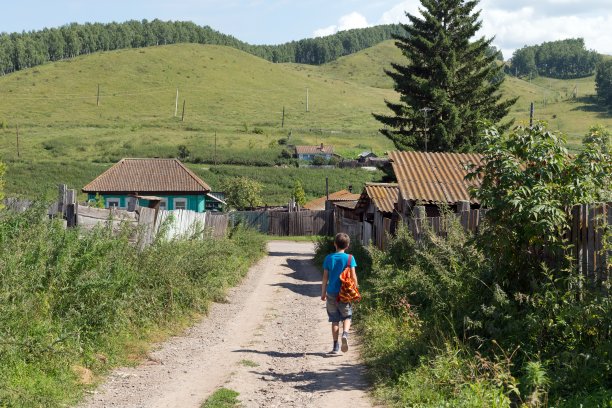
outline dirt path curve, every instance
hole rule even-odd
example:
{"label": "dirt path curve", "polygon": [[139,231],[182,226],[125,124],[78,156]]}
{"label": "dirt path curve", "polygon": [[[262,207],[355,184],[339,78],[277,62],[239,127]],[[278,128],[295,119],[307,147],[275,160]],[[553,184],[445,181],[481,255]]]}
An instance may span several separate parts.
{"label": "dirt path curve", "polygon": [[240,393],[239,399],[244,407],[331,407],[343,402],[352,408],[371,407],[372,403],[368,398],[363,366],[358,361],[358,346],[353,335],[350,351],[343,356],[331,357],[326,354],[331,348],[330,328],[320,296],[320,272],[312,265],[313,247],[312,243],[270,242],[269,255],[252,268],[244,282],[228,294],[229,303],[212,305],[209,315],[181,336],[169,340],[150,353],[150,360],[135,368],[122,368],[113,372],[104,384],[80,406],[84,408],[105,407],[181,408],[197,407],[218,388],[227,387]]}

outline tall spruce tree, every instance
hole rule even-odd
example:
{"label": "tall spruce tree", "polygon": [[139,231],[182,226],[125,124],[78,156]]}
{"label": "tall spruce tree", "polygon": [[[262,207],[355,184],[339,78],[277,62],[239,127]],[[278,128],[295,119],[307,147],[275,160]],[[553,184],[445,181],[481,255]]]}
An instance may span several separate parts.
{"label": "tall spruce tree", "polygon": [[408,65],[392,64],[392,70],[386,72],[395,82],[395,89],[400,95],[400,103],[385,101],[394,114],[388,115],[373,114],[386,127],[380,131],[393,141],[399,150],[468,151],[474,146],[479,136],[483,120],[497,123],[505,116],[516,99],[502,101],[499,90],[503,80],[499,81],[499,74],[503,67],[495,62],[496,56],[488,51],[493,39],[480,38],[471,41],[481,26],[479,19],[480,11],[474,12],[479,0],[422,0],[421,17],[406,13],[411,23],[402,25],[406,32],[406,36],[398,35],[394,36],[397,45],[408,60]]}

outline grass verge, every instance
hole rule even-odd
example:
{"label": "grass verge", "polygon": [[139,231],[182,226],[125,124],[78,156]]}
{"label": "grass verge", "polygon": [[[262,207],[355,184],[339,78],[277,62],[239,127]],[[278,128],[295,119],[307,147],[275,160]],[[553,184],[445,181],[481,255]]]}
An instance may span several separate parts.
{"label": "grass verge", "polygon": [[0,349],[0,405],[14,407],[46,407],[73,404],[109,370],[118,365],[133,364],[146,355],[149,344],[182,329],[206,312],[210,302],[223,300],[226,290],[240,281],[250,266],[264,254],[266,238],[249,230],[237,229],[228,238],[213,240],[158,241],[141,252],[129,241],[135,232],[126,227],[117,233],[102,227],[86,235],[76,229],[63,229],[61,222],[45,220],[44,205],[22,214],[0,211]]}

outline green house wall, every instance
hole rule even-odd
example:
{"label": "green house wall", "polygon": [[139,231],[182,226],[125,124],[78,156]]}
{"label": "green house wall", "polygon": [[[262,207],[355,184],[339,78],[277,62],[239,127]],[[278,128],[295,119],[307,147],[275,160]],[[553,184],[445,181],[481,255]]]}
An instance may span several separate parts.
{"label": "green house wall", "polygon": [[[167,205],[166,210],[175,210],[175,199],[180,198],[187,199],[187,210],[198,212],[204,212],[206,201],[205,195],[168,195],[156,194],[156,196],[166,199]],[[127,208],[128,196],[123,195],[101,194],[104,199],[105,207],[108,207],[107,200],[110,199],[119,199],[119,207],[124,209]],[[139,199],[139,205],[146,208],[149,204],[149,200]],[[94,200],[97,195],[90,193],[88,195],[88,200]]]}

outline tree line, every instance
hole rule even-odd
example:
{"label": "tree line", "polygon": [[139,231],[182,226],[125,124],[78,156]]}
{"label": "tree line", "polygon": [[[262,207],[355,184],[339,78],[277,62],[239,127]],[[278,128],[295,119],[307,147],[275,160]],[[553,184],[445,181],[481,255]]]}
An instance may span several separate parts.
{"label": "tree line", "polygon": [[193,22],[171,21],[163,21],[156,19],[151,21],[145,20],[139,21],[133,20],[121,23],[91,23],[81,24],[73,23],[57,28],[46,28],[42,30],[17,33],[0,33],[0,73],[5,74],[43,64],[50,61],[57,61],[95,52],[181,43],[210,44],[228,46],[244,51],[272,62],[289,62],[309,64],[322,64],[369,47],[388,39],[401,29],[396,25],[383,25],[374,27],[344,31],[324,37],[294,41],[278,45],[252,45],[217,31],[208,26],[199,26]]}
{"label": "tree line", "polygon": [[537,45],[524,47],[515,51],[511,60],[511,64],[508,71],[511,75],[535,77],[539,75],[553,78],[566,79],[578,78],[593,75],[597,64],[601,60],[601,56],[595,51],[586,49],[583,38],[576,38],[557,41],[547,42]]}
{"label": "tree line", "polygon": [[597,67],[597,72],[595,80],[596,84],[596,89],[598,97],[602,105],[612,109],[612,59],[608,59],[599,63]]}

